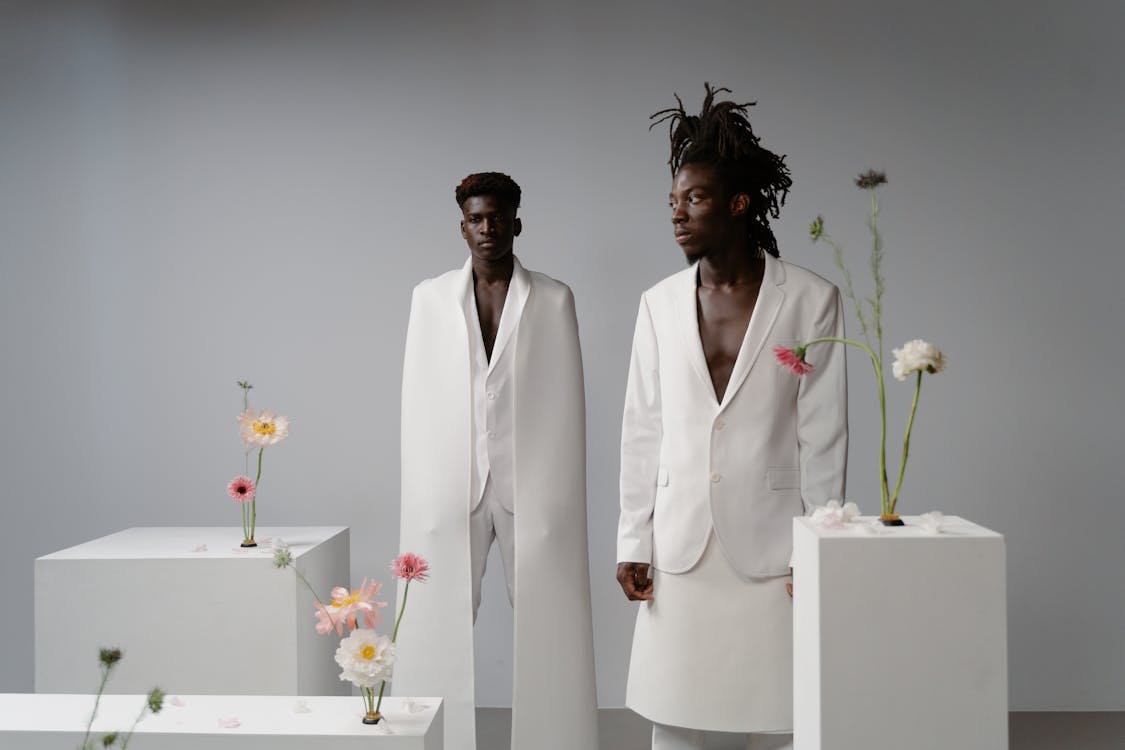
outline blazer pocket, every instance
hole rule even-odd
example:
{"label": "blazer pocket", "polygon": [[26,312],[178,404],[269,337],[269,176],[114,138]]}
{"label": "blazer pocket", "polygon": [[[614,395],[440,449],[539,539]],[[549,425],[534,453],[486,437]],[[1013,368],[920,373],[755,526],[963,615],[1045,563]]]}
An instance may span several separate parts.
{"label": "blazer pocket", "polygon": [[669,483],[669,477],[667,469],[664,467],[659,467],[656,483],[658,487],[666,487]]}
{"label": "blazer pocket", "polygon": [[796,468],[769,468],[767,471],[767,479],[769,490],[799,489],[801,485],[800,469]]}

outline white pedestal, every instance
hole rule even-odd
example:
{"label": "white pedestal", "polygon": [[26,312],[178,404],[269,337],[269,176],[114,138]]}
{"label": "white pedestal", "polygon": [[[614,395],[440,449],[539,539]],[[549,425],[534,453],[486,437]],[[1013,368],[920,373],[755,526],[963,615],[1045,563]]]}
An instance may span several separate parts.
{"label": "white pedestal", "polygon": [[[135,731],[129,747],[144,750],[306,750],[311,747],[330,747],[334,750],[442,750],[442,702],[435,698],[385,698],[381,709],[385,720],[377,725],[362,725],[363,701],[359,696],[331,697],[185,695],[177,698],[181,705],[167,703],[159,715],[147,714]],[[73,750],[80,745],[94,701],[94,695],[52,694],[0,694],[0,747],[27,750]],[[99,706],[93,735],[99,738],[108,731],[128,731],[144,703],[144,695],[104,695]]]}
{"label": "white pedestal", "polygon": [[334,585],[347,585],[350,576],[348,528],[344,527],[286,527],[258,528],[258,548],[240,549],[241,528],[133,528],[38,558],[35,564],[35,660],[37,693],[95,692],[99,681],[98,648],[119,647],[124,653],[106,688],[107,693],[146,693],[154,686],[177,693],[284,695],[348,695],[351,687],[339,680],[339,669],[333,658],[339,638],[315,634],[315,601],[291,569],[275,568],[268,540],[279,537],[289,543],[297,566],[323,598]]}
{"label": "white pedestal", "polygon": [[1008,718],[1005,567],[1004,537],[958,517],[947,517],[941,535],[925,534],[917,517],[905,517],[906,526],[866,534],[856,523],[843,530],[821,530],[807,518],[794,519],[794,692],[795,750],[1006,750]]}

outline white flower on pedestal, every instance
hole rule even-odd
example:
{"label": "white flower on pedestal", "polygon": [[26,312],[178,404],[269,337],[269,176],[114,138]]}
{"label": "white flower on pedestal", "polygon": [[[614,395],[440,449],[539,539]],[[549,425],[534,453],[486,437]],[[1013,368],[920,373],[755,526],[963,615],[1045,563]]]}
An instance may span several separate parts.
{"label": "white flower on pedestal", "polygon": [[348,681],[361,688],[373,688],[381,682],[392,678],[395,655],[395,644],[386,635],[376,635],[374,629],[358,628],[341,641],[334,658],[342,669],[340,679]]}
{"label": "white flower on pedestal", "polygon": [[811,515],[812,522],[821,528],[830,529],[843,529],[852,521],[859,516],[858,506],[853,502],[842,503],[837,499],[831,499],[825,505],[816,507]]}
{"label": "white flower on pedestal", "polygon": [[929,534],[939,534],[943,531],[944,519],[943,513],[936,511],[931,512],[922,514],[920,517],[922,529]]}

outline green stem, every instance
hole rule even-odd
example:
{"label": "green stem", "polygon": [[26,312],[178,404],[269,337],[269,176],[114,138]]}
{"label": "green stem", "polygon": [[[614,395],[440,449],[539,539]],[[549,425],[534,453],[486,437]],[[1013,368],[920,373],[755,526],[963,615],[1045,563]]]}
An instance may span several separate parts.
{"label": "green stem", "polygon": [[299,579],[310,592],[316,602],[325,613],[335,628],[335,621],[328,609],[318,596],[315,590],[299,570],[294,562],[292,565],[293,570]]}
{"label": "green stem", "polygon": [[850,272],[843,261],[842,250],[841,246],[825,231],[821,233],[821,238],[827,242],[833,249],[834,259],[845,281],[845,291],[854,306],[864,337],[864,341],[870,346],[868,323],[861,304],[854,290],[854,286]]}
{"label": "green stem", "polygon": [[95,702],[94,707],[91,713],[83,740],[82,745],[83,750],[88,747],[89,741],[89,737],[93,722],[96,716],[102,695],[109,676],[110,668],[104,665],[101,666],[102,676]]}
{"label": "green stem", "polygon": [[262,459],[264,451],[264,445],[259,450],[257,473],[254,485],[255,487],[255,496],[251,503],[251,515],[250,534],[248,539],[253,539],[256,527],[256,504],[257,492],[260,480],[262,469]]}
{"label": "green stem", "polygon": [[873,312],[873,321],[877,337],[879,358],[882,362],[884,351],[883,343],[882,314],[882,300],[885,289],[885,281],[881,273],[881,265],[884,253],[883,248],[883,242],[877,226],[877,218],[879,211],[876,193],[872,188],[871,193],[871,212],[869,222],[869,226],[873,236],[873,248],[871,258],[871,268],[873,275],[875,287],[874,298],[872,302]]}
{"label": "green stem", "polygon": [[886,413],[884,384],[880,360],[870,346],[864,343],[852,340],[834,337],[822,337],[810,341],[802,345],[806,349],[813,344],[825,342],[832,343],[839,343],[858,347],[867,352],[872,362],[877,379],[879,401],[881,416],[881,435],[879,456],[880,470],[881,507],[883,514],[890,514],[889,486],[886,468]]}
{"label": "green stem", "polygon": [[136,727],[143,718],[148,707],[147,701],[134,721],[129,731],[122,739],[122,750],[125,750],[131,738]]}
{"label": "green stem", "polygon": [[908,456],[910,438],[915,414],[919,401],[923,372],[918,370],[915,391],[903,445],[903,452],[899,475],[891,502],[890,507],[890,512],[894,513],[903,479]]}
{"label": "green stem", "polygon": [[[407,579],[404,589],[403,599],[398,612],[392,635],[392,643],[397,642],[397,636],[399,629],[405,610],[411,581]],[[386,680],[381,683],[378,699],[378,703],[375,709],[377,713],[380,709],[385,690]]]}

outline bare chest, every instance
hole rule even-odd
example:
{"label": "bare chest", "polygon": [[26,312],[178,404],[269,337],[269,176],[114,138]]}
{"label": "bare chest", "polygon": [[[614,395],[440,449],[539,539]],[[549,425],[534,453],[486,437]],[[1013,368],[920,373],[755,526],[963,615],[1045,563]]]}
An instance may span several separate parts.
{"label": "bare chest", "polygon": [[758,289],[754,287],[742,287],[727,291],[710,290],[700,287],[697,291],[697,305],[699,332],[701,344],[717,399],[721,401],[724,396],[742,345],[757,298]]}

